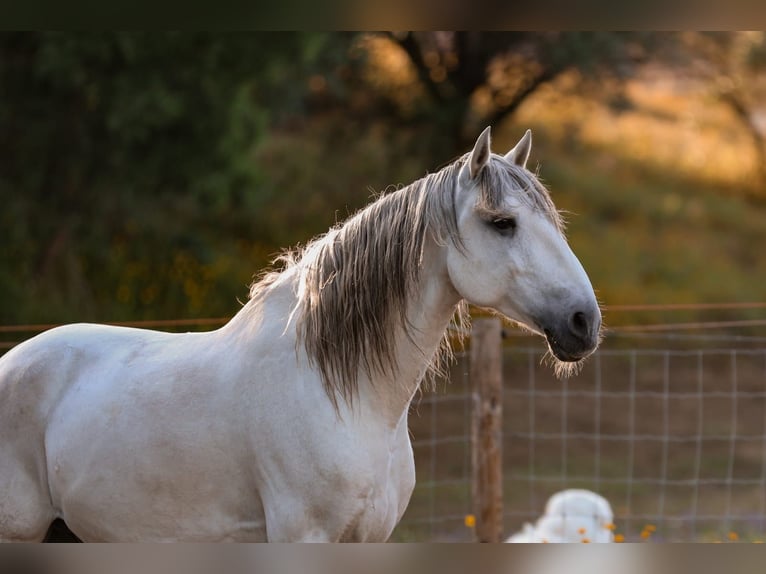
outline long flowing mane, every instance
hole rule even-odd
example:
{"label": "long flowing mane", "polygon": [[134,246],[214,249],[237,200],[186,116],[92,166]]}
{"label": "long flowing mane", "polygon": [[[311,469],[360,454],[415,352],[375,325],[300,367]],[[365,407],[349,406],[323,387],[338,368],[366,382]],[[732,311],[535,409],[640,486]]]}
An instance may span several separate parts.
{"label": "long flowing mane", "polygon": [[[327,393],[336,406],[338,394],[351,404],[355,395],[360,368],[371,380],[376,375],[396,376],[395,352],[396,334],[402,331],[413,341],[413,329],[406,317],[408,299],[419,282],[424,244],[429,234],[440,244],[451,242],[460,248],[462,244],[457,227],[455,197],[460,170],[468,158],[468,153],[442,169],[395,191],[380,196],[371,204],[302,248],[287,252],[274,260],[283,264],[283,269],[269,273],[251,286],[250,300],[258,300],[282,273],[294,267],[299,270],[296,307],[293,316],[297,322],[298,341],[304,345],[310,361],[319,369]],[[480,177],[477,208],[492,211],[500,210],[504,189],[522,190],[521,196],[549,216],[561,230],[561,220],[545,188],[532,173],[494,155]],[[453,356],[448,329],[437,352],[432,356],[423,355],[425,381],[430,381],[443,372]],[[461,302],[452,321],[459,326],[457,333],[464,332],[469,320],[467,306]]]}

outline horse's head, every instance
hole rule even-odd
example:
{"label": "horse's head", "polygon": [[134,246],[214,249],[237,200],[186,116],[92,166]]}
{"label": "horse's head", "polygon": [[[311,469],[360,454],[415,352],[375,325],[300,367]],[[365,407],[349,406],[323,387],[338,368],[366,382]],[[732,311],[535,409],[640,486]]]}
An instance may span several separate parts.
{"label": "horse's head", "polygon": [[490,131],[488,127],[479,137],[472,151],[465,157],[454,193],[458,238],[448,249],[447,258],[448,272],[453,285],[462,297],[472,304],[493,309],[546,337],[551,353],[564,363],[574,363],[589,355],[598,346],[601,323],[601,314],[589,278],[565,239],[562,222],[545,188],[526,167],[531,147],[531,132],[527,131],[515,147],[503,156],[490,151]]}

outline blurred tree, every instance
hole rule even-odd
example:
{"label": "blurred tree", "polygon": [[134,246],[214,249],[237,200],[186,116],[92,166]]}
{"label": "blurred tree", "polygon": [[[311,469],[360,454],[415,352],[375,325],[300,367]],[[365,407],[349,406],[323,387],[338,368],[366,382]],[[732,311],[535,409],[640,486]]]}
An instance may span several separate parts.
{"label": "blurred tree", "polygon": [[[251,238],[250,228],[268,215],[259,212],[258,171],[252,156],[268,125],[302,109],[308,76],[334,66],[345,53],[350,36],[334,34],[72,33],[2,33],[0,39],[0,225],[4,247],[0,255],[0,321],[33,320],[40,306],[47,310],[42,320],[96,317],[113,319],[140,316],[150,302],[172,316],[199,313],[200,301],[221,269],[220,232]],[[223,298],[226,306],[205,303],[206,312],[219,312],[230,307],[233,296]],[[122,308],[105,310],[114,299],[122,302]],[[30,303],[37,297],[43,306]]]}
{"label": "blurred tree", "polygon": [[672,40],[671,36],[653,33],[564,32],[510,32],[486,33],[464,32],[389,33],[388,38],[405,52],[414,69],[425,96],[405,120],[430,126],[433,157],[441,159],[465,150],[481,126],[497,124],[515,112],[523,102],[541,87],[554,81],[567,72],[577,72],[577,89],[598,89],[604,97],[605,79],[625,79],[661,44],[666,45]]}
{"label": "blurred tree", "polygon": [[[338,219],[368,199],[365,188],[410,180],[465,151],[483,125],[502,123],[539,90],[549,86],[608,100],[617,110],[632,104],[621,92],[622,83],[647,62],[679,62],[689,51],[680,34],[652,33],[505,32],[501,33],[425,32],[368,34],[232,33],[1,33],[0,38],[0,229],[0,321],[110,319],[228,313],[253,273],[280,246],[302,241],[325,228],[336,209]],[[743,79],[737,89],[751,88],[746,82],[765,60],[762,40],[736,52]],[[725,35],[696,35],[724,55],[733,46]],[[757,101],[748,96],[741,109],[752,110]],[[716,66],[706,65],[711,78],[719,77]]]}
{"label": "blurred tree", "polygon": [[703,79],[713,97],[725,103],[731,110],[750,137],[756,156],[757,174],[762,181],[766,181],[766,108],[763,104],[766,99],[766,33],[759,31],[751,32],[707,32],[687,33],[683,37],[692,64],[688,73]]}

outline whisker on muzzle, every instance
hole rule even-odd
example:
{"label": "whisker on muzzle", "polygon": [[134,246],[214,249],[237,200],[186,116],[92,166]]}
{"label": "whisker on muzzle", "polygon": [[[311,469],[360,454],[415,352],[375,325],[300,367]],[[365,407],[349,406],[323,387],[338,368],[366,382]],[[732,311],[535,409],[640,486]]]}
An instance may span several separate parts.
{"label": "whisker on muzzle", "polygon": [[575,361],[563,361],[555,357],[550,349],[548,349],[541,359],[540,364],[552,368],[557,379],[564,379],[574,377],[580,373],[588,357]]}

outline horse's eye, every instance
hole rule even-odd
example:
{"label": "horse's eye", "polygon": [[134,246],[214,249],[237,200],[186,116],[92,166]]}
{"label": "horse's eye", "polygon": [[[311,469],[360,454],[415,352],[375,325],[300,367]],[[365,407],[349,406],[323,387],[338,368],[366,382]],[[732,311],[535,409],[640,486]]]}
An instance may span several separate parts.
{"label": "horse's eye", "polygon": [[500,218],[492,221],[491,223],[494,228],[500,231],[506,232],[515,230],[517,225],[515,218]]}

